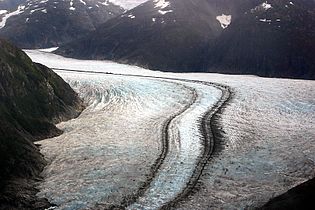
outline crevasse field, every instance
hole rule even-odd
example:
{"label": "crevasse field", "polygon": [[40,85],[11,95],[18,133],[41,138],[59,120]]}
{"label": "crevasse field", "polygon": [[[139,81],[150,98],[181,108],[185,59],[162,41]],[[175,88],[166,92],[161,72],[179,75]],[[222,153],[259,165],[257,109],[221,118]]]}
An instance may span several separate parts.
{"label": "crevasse field", "polygon": [[224,137],[222,141],[223,147],[219,154],[210,159],[198,180],[198,189],[175,207],[182,209],[230,209],[260,206],[271,198],[308,179],[315,176],[315,81],[261,78],[253,76],[239,76],[199,73],[181,74],[152,71],[137,67],[119,64],[107,61],[86,61],[64,58],[45,51],[25,51],[34,61],[52,68],[75,89],[87,105],[87,109],[76,119],[61,123],[57,126],[65,132],[58,137],[41,141],[41,151],[50,163],[43,172],[44,180],[40,185],[40,192],[38,196],[47,198],[53,203],[57,205],[56,209],[102,209],[125,204],[128,209],[158,209],[178,197],[187,186],[195,171],[196,165],[204,150],[204,138],[200,128],[203,116],[220,101],[223,93],[218,87],[187,80],[212,82],[229,86],[232,91],[232,97],[220,116],[220,130]]}

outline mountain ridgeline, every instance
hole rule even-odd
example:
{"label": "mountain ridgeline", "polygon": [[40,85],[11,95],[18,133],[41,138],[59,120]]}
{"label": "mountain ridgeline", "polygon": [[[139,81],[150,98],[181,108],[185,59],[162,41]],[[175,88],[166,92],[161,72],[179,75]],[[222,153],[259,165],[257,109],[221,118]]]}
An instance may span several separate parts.
{"label": "mountain ridgeline", "polygon": [[32,190],[29,179],[36,177],[41,171],[45,165],[45,161],[38,149],[33,142],[41,139],[55,136],[61,134],[61,131],[55,127],[55,123],[77,117],[84,107],[82,102],[74,91],[57,75],[53,71],[42,65],[33,63],[25,53],[3,40],[0,40],[0,166],[1,170],[0,177],[0,209],[11,209],[11,207],[22,208],[24,204],[30,205],[35,202],[35,193],[28,195]]}
{"label": "mountain ridgeline", "polygon": [[[277,77],[311,79],[315,79],[315,14],[315,0],[309,0],[149,0],[141,4],[144,1],[100,0],[65,0],[61,1],[47,0],[16,0],[12,1],[4,0],[0,2],[0,36],[5,37],[21,48],[44,48],[60,46],[56,53],[68,57],[83,59],[111,60],[128,64],[136,65],[154,70],[158,70],[178,72],[211,72],[235,74],[250,74],[269,77]],[[135,8],[127,11],[113,2],[129,8],[138,4]]]}
{"label": "mountain ridgeline", "polygon": [[18,1],[19,5],[15,7],[11,6],[9,10],[0,4],[0,10],[7,9],[7,13],[3,12],[2,17],[6,16],[10,18],[2,18],[0,26],[0,36],[5,38],[16,44],[18,47],[25,48],[45,48],[57,46],[72,41],[81,37],[96,29],[96,27],[110,19],[124,12],[124,9],[107,1],[87,0],[66,0],[60,1],[48,0],[44,1],[40,0],[25,0],[23,1]]}
{"label": "mountain ridgeline", "polygon": [[315,2],[307,0],[251,0],[151,0],[101,25],[97,29],[86,36],[60,47],[56,53],[69,57],[84,59],[107,59],[125,63],[137,65],[151,69],[180,72],[211,72],[241,74],[254,74],[259,76],[315,79]]}
{"label": "mountain ridgeline", "polygon": [[[66,56],[87,59],[109,59],[124,63],[134,64],[153,69],[179,71],[204,71],[205,69],[203,57],[207,51],[209,42],[214,40],[222,33],[223,29],[216,17],[225,14],[233,14],[235,16],[244,11],[246,7],[250,8],[247,4],[242,8],[237,6],[236,2],[240,3],[245,0],[214,0],[210,1],[202,0],[150,0],[127,12],[122,15],[110,20],[85,37],[62,47],[56,52]],[[245,1],[250,5],[256,5],[251,1]]]}

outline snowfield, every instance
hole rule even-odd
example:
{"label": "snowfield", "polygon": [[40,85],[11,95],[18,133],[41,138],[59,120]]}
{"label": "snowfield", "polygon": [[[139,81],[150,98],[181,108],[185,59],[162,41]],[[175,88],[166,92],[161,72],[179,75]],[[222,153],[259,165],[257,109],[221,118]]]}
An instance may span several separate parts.
{"label": "snowfield", "polygon": [[[265,78],[253,76],[239,76],[201,73],[181,74],[152,71],[137,67],[119,64],[107,61],[85,61],[65,58],[47,52],[33,51],[25,51],[33,60],[52,68],[69,83],[89,105],[79,118],[57,125],[66,132],[57,138],[41,141],[42,151],[51,164],[44,171],[45,181],[40,185],[41,191],[38,195],[46,197],[54,203],[58,204],[60,209],[79,209],[96,206],[107,207],[114,205],[120,205],[123,200],[133,196],[147,179],[150,169],[163,149],[161,138],[166,120],[171,119],[168,131],[170,149],[158,171],[137,201],[127,206],[131,209],[157,209],[178,195],[185,186],[203,147],[199,129],[200,117],[219,100],[221,93],[219,89],[194,82],[157,78],[153,77],[194,80],[219,83],[229,86],[233,90],[232,98],[220,116],[219,123],[223,136],[223,150],[209,161],[199,180],[201,184],[196,192],[175,207],[182,209],[240,209],[260,206],[271,198],[306,180],[315,176],[315,81]],[[59,69],[78,70],[91,72],[72,72]],[[106,72],[129,75],[102,74]],[[149,76],[152,78],[139,77],[136,75]]]}

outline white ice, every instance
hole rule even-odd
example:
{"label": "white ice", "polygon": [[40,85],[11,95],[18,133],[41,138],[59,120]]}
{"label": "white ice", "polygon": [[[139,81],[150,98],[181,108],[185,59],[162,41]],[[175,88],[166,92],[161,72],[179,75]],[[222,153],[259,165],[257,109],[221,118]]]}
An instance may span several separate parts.
{"label": "white ice", "polygon": [[121,203],[124,197],[132,196],[145,180],[150,171],[150,167],[161,152],[162,146],[160,141],[163,130],[163,124],[170,116],[179,111],[189,102],[192,95],[191,90],[171,82],[120,76],[65,72],[58,72],[80,95],[89,106],[77,119],[62,123],[57,126],[65,132],[59,137],[38,142],[41,146],[41,151],[50,163],[43,173],[45,180],[40,186],[40,192],[38,196],[47,198],[53,203],[58,205],[58,209],[77,209],[90,208],[97,204],[107,208],[112,205]]}
{"label": "white ice", "polygon": [[171,124],[170,140],[169,147],[169,154],[161,167],[157,176],[152,182],[150,187],[142,197],[140,197],[139,201],[127,208],[129,209],[158,209],[165,204],[173,200],[182,190],[188,183],[197,163],[198,158],[201,157],[203,150],[203,139],[200,133],[200,123],[205,113],[221,98],[221,91],[216,88],[207,85],[184,82],[179,82],[193,89],[196,91],[197,98],[195,103],[186,111],[175,119]]}
{"label": "white ice", "polygon": [[[31,58],[36,61],[52,67],[93,71],[155,76],[190,79],[215,82],[225,84],[231,87],[234,92],[232,100],[221,116],[222,131],[225,137],[224,148],[220,155],[212,160],[201,178],[202,188],[179,207],[185,209],[206,209],[210,208],[237,209],[259,206],[269,199],[310,178],[315,176],[315,82],[306,80],[264,78],[253,76],[228,75],[201,73],[189,73],[181,74],[156,72],[126,65],[117,64],[107,61],[83,61],[65,58],[47,53],[35,51],[27,51]],[[56,151],[61,149],[56,146]]]}

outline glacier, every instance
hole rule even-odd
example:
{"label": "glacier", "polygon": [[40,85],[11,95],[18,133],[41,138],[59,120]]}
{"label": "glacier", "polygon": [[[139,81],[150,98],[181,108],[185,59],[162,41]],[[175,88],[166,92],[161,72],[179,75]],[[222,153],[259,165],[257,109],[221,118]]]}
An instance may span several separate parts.
{"label": "glacier", "polygon": [[[201,184],[196,192],[177,205],[178,209],[241,209],[260,206],[271,198],[315,176],[315,82],[306,80],[264,78],[248,75],[226,75],[206,73],[165,73],[107,61],[85,61],[65,58],[46,52],[26,50],[27,54],[35,61],[51,67],[71,85],[90,106],[78,119],[62,123],[58,127],[65,130],[65,134],[59,137],[41,142],[43,154],[51,163],[44,172],[45,181],[41,185],[41,191],[38,196],[42,196],[59,205],[61,209],[80,209],[95,205],[107,206],[116,205],[128,196],[131,196],[146,179],[152,165],[162,148],[160,138],[163,122],[174,113],[179,112],[190,102],[195,93],[208,104],[194,108],[201,109],[198,115],[189,115],[191,110],[172,121],[183,140],[186,136],[189,141],[196,138],[196,151],[192,150],[192,157],[187,159],[187,167],[196,159],[200,139],[196,130],[196,119],[218,99],[220,92],[215,88],[207,88],[193,82],[178,81],[178,79],[212,82],[229,86],[233,93],[232,99],[220,115],[220,128],[224,137],[222,151],[209,161],[199,180]],[[172,189],[167,190],[167,185],[154,189],[155,183],[160,183],[159,173],[163,174],[163,165],[151,185],[138,201],[130,206],[150,208],[154,209],[176,195],[182,186],[178,183],[185,183],[189,173],[177,174]],[[76,161],[86,170],[81,170],[75,165]],[[90,154],[92,150],[95,156],[82,156],[79,154]],[[95,161],[97,166],[95,168],[91,161]],[[76,69],[83,72],[70,72]],[[175,131],[174,136],[179,136]]]}

